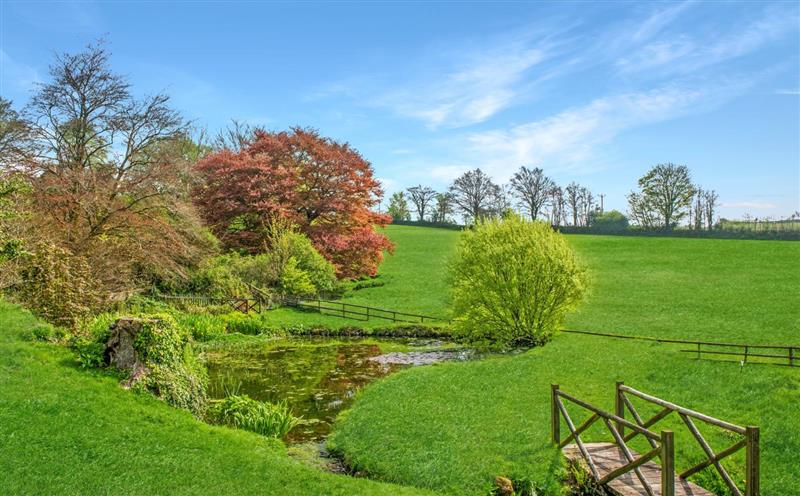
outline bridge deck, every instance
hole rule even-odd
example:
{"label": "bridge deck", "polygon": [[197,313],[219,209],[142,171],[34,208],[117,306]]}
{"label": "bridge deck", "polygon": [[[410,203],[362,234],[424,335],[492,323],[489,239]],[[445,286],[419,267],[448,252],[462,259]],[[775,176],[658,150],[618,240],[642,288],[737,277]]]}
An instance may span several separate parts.
{"label": "bridge deck", "polygon": [[[623,453],[614,443],[584,443],[598,471],[601,478],[612,471],[627,464]],[[608,489],[621,496],[644,496],[648,495],[635,473],[631,471],[620,476],[607,484]],[[642,474],[651,486],[655,495],[659,496],[661,492],[661,467],[651,460],[640,467]],[[675,496],[713,496],[713,493],[687,481],[676,477],[675,490]],[[564,455],[571,460],[583,461],[580,451],[574,443],[563,448]],[[632,452],[634,458],[638,458],[639,454]]]}

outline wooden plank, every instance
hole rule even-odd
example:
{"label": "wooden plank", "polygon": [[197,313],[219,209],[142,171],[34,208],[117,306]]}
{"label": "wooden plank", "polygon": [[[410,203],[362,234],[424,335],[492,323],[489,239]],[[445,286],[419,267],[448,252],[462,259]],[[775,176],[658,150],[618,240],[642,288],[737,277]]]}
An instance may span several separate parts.
{"label": "wooden plank", "polygon": [[[601,478],[628,463],[623,452],[614,443],[584,443],[584,447],[590,455]],[[643,496],[647,494],[635,474],[629,472],[609,482],[606,487],[619,496]],[[645,479],[651,484],[655,496],[661,496],[661,468],[656,462],[648,462],[641,465],[640,469]],[[713,493],[687,481],[675,477],[675,496],[713,496]],[[562,450],[568,459],[584,463],[582,454],[576,445],[568,445]],[[640,455],[635,452],[630,453],[637,459]]]}

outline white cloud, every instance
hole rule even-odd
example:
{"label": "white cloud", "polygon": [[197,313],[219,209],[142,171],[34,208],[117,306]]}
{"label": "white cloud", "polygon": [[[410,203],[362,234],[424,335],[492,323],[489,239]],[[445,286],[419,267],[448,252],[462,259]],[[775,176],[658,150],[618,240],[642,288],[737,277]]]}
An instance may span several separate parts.
{"label": "white cloud", "polygon": [[455,67],[438,74],[428,75],[425,81],[405,84],[406,89],[391,91],[378,99],[378,104],[390,108],[401,115],[421,120],[429,127],[459,127],[482,122],[511,105],[520,94],[520,86],[532,68],[549,57],[545,48],[531,47],[524,41],[516,41],[507,45],[473,54],[458,62]]}
{"label": "white cloud", "polygon": [[708,108],[741,89],[743,85],[734,85],[725,87],[701,88],[689,88],[670,86],[646,92],[630,93],[596,99],[585,106],[572,108],[540,120],[516,126],[508,130],[495,130],[468,135],[468,148],[475,161],[496,178],[505,181],[518,166],[547,163],[549,170],[558,169],[586,168],[593,160],[599,147],[609,142],[626,130],[671,119]]}
{"label": "white cloud", "polygon": [[780,90],[776,90],[775,89],[774,94],[783,95],[788,95],[795,96],[800,95],[800,90],[782,89]]}

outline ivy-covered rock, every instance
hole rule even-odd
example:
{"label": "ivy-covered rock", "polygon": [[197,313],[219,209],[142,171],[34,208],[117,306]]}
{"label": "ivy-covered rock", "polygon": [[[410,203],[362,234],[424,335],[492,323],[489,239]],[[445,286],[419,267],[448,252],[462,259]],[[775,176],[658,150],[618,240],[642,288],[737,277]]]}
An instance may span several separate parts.
{"label": "ivy-covered rock", "polygon": [[123,382],[124,386],[139,391],[146,391],[174,406],[189,410],[199,417],[204,411],[207,400],[206,386],[207,376],[204,366],[199,362],[191,348],[192,343],[190,334],[179,327],[172,316],[164,313],[144,318],[134,318],[126,317],[117,319],[110,327],[103,354],[103,363],[128,372],[128,378]]}

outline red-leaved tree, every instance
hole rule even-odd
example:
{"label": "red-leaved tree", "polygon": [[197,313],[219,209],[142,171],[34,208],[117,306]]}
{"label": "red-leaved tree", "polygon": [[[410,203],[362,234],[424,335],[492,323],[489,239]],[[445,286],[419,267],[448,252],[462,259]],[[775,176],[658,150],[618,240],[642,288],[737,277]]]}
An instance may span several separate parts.
{"label": "red-leaved tree", "polygon": [[384,226],[390,221],[390,217],[373,212],[382,194],[380,184],[374,177],[370,163],[349,145],[322,136],[315,130],[296,127],[284,132],[255,131],[251,140],[238,151],[224,150],[211,154],[197,164],[197,170],[203,180],[195,196],[202,215],[222,242],[229,248],[242,249],[255,253],[265,249],[268,238],[268,225],[278,218],[293,221],[309,237],[319,251],[334,264],[340,277],[352,278],[367,275],[375,275],[385,250],[392,251],[393,246],[386,236],[375,231],[375,225]]}

